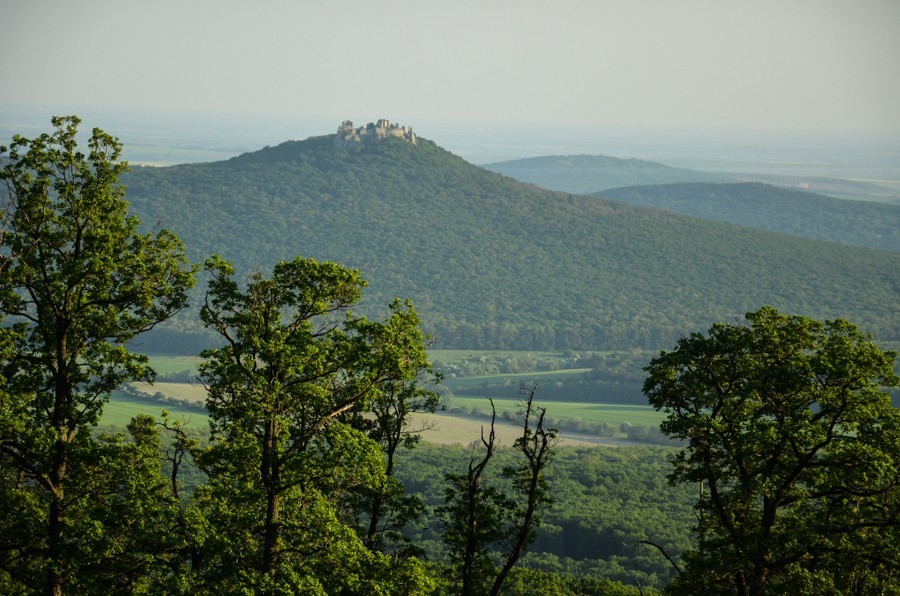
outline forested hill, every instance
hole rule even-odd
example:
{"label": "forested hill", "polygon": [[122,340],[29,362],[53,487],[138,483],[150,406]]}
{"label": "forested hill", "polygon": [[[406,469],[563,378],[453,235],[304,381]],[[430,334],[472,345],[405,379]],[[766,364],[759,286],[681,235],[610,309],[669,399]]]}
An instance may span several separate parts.
{"label": "forested hill", "polygon": [[727,175],[670,167],[659,163],[636,159],[625,159],[599,155],[586,155],[558,156],[544,156],[485,164],[484,168],[522,181],[532,183],[546,189],[579,194],[589,194],[612,188],[628,186],[688,182],[734,182],[735,180]]}
{"label": "forested hill", "polygon": [[148,227],[160,222],[183,237],[193,260],[218,252],[245,271],[258,266],[266,273],[276,261],[301,255],[357,267],[371,284],[364,295],[363,310],[375,316],[394,297],[410,297],[423,316],[425,328],[436,334],[436,347],[551,348],[601,349],[636,346],[669,348],[679,336],[769,304],[786,311],[821,318],[846,317],[883,339],[900,338],[900,255],[780,235],[594,198],[546,191],[479,168],[421,138],[416,145],[394,139],[352,147],[337,147],[331,135],[286,143],[221,162],[158,168],[136,168],[125,180],[134,211]]}
{"label": "forested hill", "polygon": [[672,184],[632,186],[607,190],[596,194],[625,203],[655,207],[714,220],[723,221],[789,234],[885,250],[900,251],[900,205],[838,199],[804,191],[787,189],[759,183],[714,184],[707,183],[682,183]]}

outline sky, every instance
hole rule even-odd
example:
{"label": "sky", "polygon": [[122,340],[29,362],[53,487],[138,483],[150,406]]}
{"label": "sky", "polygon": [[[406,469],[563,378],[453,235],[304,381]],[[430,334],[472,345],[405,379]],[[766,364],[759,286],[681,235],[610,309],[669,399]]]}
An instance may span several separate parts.
{"label": "sky", "polygon": [[0,0],[0,37],[2,44],[0,108],[76,113],[81,109],[138,111],[318,119],[335,126],[346,118],[361,124],[383,117],[404,123],[450,121],[609,126],[861,130],[900,131],[900,0],[507,0],[152,0]]}

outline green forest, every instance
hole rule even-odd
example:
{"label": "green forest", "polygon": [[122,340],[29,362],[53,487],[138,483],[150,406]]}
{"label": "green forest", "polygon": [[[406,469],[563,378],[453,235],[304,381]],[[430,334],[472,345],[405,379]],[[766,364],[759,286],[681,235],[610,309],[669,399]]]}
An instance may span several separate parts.
{"label": "green forest", "polygon": [[572,155],[568,156],[543,156],[482,165],[486,169],[525,182],[531,183],[546,189],[578,194],[600,193],[608,189],[641,185],[660,185],[678,183],[724,183],[736,181],[732,176],[672,167],[658,163],[639,159],[625,159],[607,156]]}
{"label": "green forest", "polygon": [[599,195],[627,204],[648,206],[684,214],[803,237],[896,252],[900,251],[900,207],[890,204],[837,199],[799,190],[791,190],[758,183],[723,184],[683,183],[625,187],[605,190]]}
{"label": "green forest", "polygon": [[[823,319],[841,317],[854,321],[885,341],[900,340],[896,295],[900,294],[900,255],[806,239],[622,204],[601,198],[551,192],[507,178],[468,163],[423,138],[415,146],[397,139],[354,147],[336,146],[333,135],[288,142],[221,162],[158,168],[136,168],[123,177],[133,210],[148,230],[159,223],[183,238],[189,258],[196,262],[218,252],[243,273],[300,255],[340,263],[359,270],[368,283],[367,295],[373,314],[397,297],[411,298],[437,348],[548,350],[657,350],[673,342],[688,329],[704,328],[716,320],[729,320],[766,305]],[[194,353],[210,341],[189,314],[142,339],[145,350]]]}
{"label": "green forest", "polygon": [[[537,382],[478,384],[478,376],[548,368],[549,356],[450,358],[442,365],[431,359],[435,338],[410,297],[381,295],[362,271],[319,254],[275,258],[233,249],[254,246],[250,235],[186,244],[192,234],[134,215],[126,195],[121,142],[98,129],[79,147],[77,116],[52,118],[53,132],[0,147],[4,190],[0,222],[0,593],[94,594],[708,594],[883,594],[900,592],[900,414],[886,390],[897,387],[896,356],[844,317],[823,320],[765,305],[713,323],[682,327],[676,340],[647,333],[650,352],[625,334],[630,351],[601,351],[616,341],[598,342],[593,352],[563,354],[568,369],[547,371],[548,390]],[[586,384],[603,384],[609,400],[624,406],[635,384],[660,415],[665,446],[598,447],[566,446],[552,416],[554,401],[591,402],[591,392],[565,391],[566,370],[577,371]],[[112,394],[158,378],[151,359],[138,349],[157,327],[175,322],[161,342],[193,335],[196,377],[203,389],[203,426],[170,414],[138,413],[122,428],[102,423]],[[465,179],[472,167],[436,148],[386,142],[347,151],[320,138],[214,164],[226,182],[235,163],[249,173],[312,148],[311,159],[356,152],[379,161],[449,159]],[[486,174],[481,183],[508,185],[551,203],[555,225],[576,225],[572,207],[622,226],[649,245],[659,239],[639,235],[645,212],[591,198],[551,195]],[[447,406],[444,382],[461,401],[470,393],[489,398],[479,431],[456,445],[429,445],[422,417]],[[778,238],[801,252],[793,266],[816,264],[814,248],[846,261],[831,263],[835,279],[863,281],[866,267],[890,266],[895,254],[768,235],[777,251]],[[853,309],[890,339],[894,304],[872,311],[863,304],[829,303],[837,291],[812,273],[818,308]],[[227,234],[229,216],[254,227],[262,217],[233,202],[215,202],[196,185],[186,203],[209,201],[223,215],[197,227]],[[670,230],[718,228],[747,250],[757,232],[651,211]],[[460,316],[479,321],[509,315],[473,301]],[[866,286],[883,299],[896,290],[896,277]],[[505,199],[486,191],[476,198],[501,212]],[[515,210],[541,219],[537,203],[517,200]],[[343,209],[334,195],[322,194],[335,219]],[[548,330],[566,313],[559,303],[554,317],[542,310]],[[500,417],[515,430],[500,440]],[[192,209],[173,209],[181,226]],[[174,380],[182,373],[174,363],[164,374]],[[357,204],[362,213],[377,218],[379,210]],[[511,344],[524,338],[510,322]],[[274,227],[257,238],[275,243]],[[551,232],[530,244],[553,244]],[[299,217],[282,204],[282,218]],[[385,227],[398,223],[381,213]]]}
{"label": "green forest", "polygon": [[[545,189],[578,194],[594,194],[604,196],[607,190],[638,186],[663,186],[685,184],[735,184],[743,182],[755,182],[790,190],[801,190],[810,194],[813,201],[818,197],[826,199],[826,204],[832,197],[863,202],[876,202],[895,206],[900,205],[900,196],[888,185],[845,178],[805,174],[800,170],[792,174],[760,172],[739,163],[734,163],[735,172],[713,172],[672,167],[655,162],[631,158],[626,159],[601,155],[548,155],[486,164],[484,168],[524,182],[535,184]],[[874,174],[874,167],[872,178],[879,179],[880,174]]]}

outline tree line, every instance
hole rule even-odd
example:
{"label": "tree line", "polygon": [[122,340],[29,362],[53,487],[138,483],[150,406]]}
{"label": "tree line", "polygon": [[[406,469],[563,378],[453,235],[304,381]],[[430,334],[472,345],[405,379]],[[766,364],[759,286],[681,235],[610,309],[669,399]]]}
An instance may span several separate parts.
{"label": "tree line", "polygon": [[[214,254],[203,266],[209,284],[200,311],[201,322],[221,339],[218,346],[203,350],[200,374],[208,393],[210,441],[204,446],[178,421],[139,416],[128,425],[128,437],[94,432],[110,392],[128,380],[153,381],[147,357],[127,351],[125,344],[183,309],[199,268],[188,261],[179,238],[164,229],[141,234],[117,178],[125,169],[118,140],[94,128],[87,156],[77,149],[77,117],[53,118],[54,132],[31,140],[15,136],[1,175],[8,191],[2,215],[0,367],[3,385],[0,420],[0,497],[6,514],[0,522],[0,587],[4,592],[89,593],[134,592],[217,593],[429,593],[441,583],[450,591],[497,593],[534,534],[541,510],[549,503],[541,473],[551,457],[556,432],[543,426],[544,411],[529,397],[522,403],[521,436],[514,445],[525,461],[502,471],[513,480],[511,491],[499,491],[486,479],[495,444],[486,441],[477,478],[449,475],[444,535],[450,553],[462,563],[435,574],[407,548],[396,532],[422,511],[418,501],[404,494],[392,471],[395,454],[419,441],[409,424],[412,412],[434,411],[439,396],[423,386],[431,371],[417,313],[409,302],[394,301],[384,322],[371,321],[352,312],[365,284],[356,270],[303,258],[275,264],[270,277],[256,271],[240,282],[231,264]],[[185,495],[180,474],[189,462],[201,470],[205,480]],[[168,476],[162,475],[163,434]]]}
{"label": "tree line", "polygon": [[[32,139],[15,136],[0,174],[7,188],[0,221],[0,382],[0,590],[19,593],[497,593],[525,576],[514,573],[554,497],[545,474],[558,440],[531,388],[523,388],[513,459],[498,469],[493,421],[474,443],[462,471],[446,472],[443,502],[436,509],[447,560],[429,562],[404,530],[421,516],[424,506],[396,477],[398,456],[417,445],[421,429],[409,427],[412,413],[434,411],[438,397],[424,380],[434,377],[418,315],[408,301],[394,300],[380,322],[355,314],[365,283],[359,272],[334,263],[298,258],[238,279],[231,263],[216,255],[205,260],[200,320],[219,340],[201,353],[200,375],[208,391],[209,441],[203,444],[180,421],[137,416],[125,434],[98,433],[97,424],[110,392],[129,380],[153,381],[147,357],[127,350],[128,343],[183,310],[200,267],[191,263],[179,238],[163,228],[141,233],[124,197],[119,141],[94,128],[86,156],[77,149],[77,117],[53,118],[54,132]],[[698,487],[692,545],[680,556],[670,554],[665,537],[645,538],[673,567],[672,593],[885,593],[900,586],[900,417],[882,387],[898,385],[894,358],[846,320],[819,322],[766,307],[746,315],[747,323],[715,324],[707,334],[693,333],[649,363],[643,389],[651,403],[668,414],[661,430],[686,444],[673,457],[670,482]],[[201,481],[185,491],[184,472],[189,465],[199,470]]]}
{"label": "tree line", "polygon": [[[650,350],[673,344],[686,329],[706,328],[714,321],[730,320],[765,304],[819,318],[847,317],[886,340],[900,338],[896,313],[891,308],[900,287],[898,254],[804,239],[590,197],[553,192],[515,181],[468,163],[424,139],[414,146],[395,139],[356,149],[335,147],[331,136],[288,142],[218,163],[136,168],[123,177],[134,212],[150,226],[161,220],[184,239],[189,257],[199,262],[216,252],[245,272],[297,254],[340,263],[360,270],[369,283],[366,297],[381,314],[395,296],[412,298],[437,348],[544,350],[622,350],[638,347]],[[202,330],[195,312],[180,314],[150,336],[166,330],[171,345],[179,345],[185,335],[199,339],[192,348],[202,349],[211,340],[196,338]]]}

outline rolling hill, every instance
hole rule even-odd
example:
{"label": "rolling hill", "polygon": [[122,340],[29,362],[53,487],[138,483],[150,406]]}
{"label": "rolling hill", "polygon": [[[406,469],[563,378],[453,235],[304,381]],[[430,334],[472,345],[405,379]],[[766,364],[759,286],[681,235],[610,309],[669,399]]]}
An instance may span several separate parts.
{"label": "rolling hill", "polygon": [[654,207],[713,220],[722,221],[809,238],[833,241],[851,245],[900,252],[900,206],[883,203],[843,200],[799,190],[791,190],[760,183],[711,184],[707,183],[674,184],[637,186],[605,190],[598,195],[628,204]]}
{"label": "rolling hill", "polygon": [[[845,317],[884,339],[900,338],[900,255],[787,236],[589,197],[545,191],[472,165],[422,138],[416,145],[396,139],[355,146],[336,146],[334,134],[270,147],[220,162],[157,168],[135,168],[125,179],[132,208],[148,228],[159,223],[181,235],[195,261],[218,252],[244,272],[259,267],[266,272],[279,260],[303,256],[336,261],[358,269],[369,282],[360,311],[378,317],[392,297],[411,297],[439,348],[600,349],[670,346],[678,336],[767,305],[819,318]],[[192,351],[198,348],[181,334],[197,324],[189,315],[148,341],[146,348]]]}
{"label": "rolling hill", "polygon": [[617,187],[688,182],[735,182],[730,176],[671,167],[659,163],[636,159],[625,159],[606,156],[575,155],[571,156],[544,156],[485,164],[484,168],[524,182],[535,184],[546,189],[577,194],[590,194]]}

